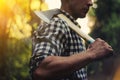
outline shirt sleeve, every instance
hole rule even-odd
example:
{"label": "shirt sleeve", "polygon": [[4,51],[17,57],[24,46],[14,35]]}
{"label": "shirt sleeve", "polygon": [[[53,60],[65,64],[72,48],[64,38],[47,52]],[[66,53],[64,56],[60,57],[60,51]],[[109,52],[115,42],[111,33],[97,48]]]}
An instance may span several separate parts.
{"label": "shirt sleeve", "polygon": [[59,56],[64,50],[64,44],[66,39],[65,34],[66,34],[65,31],[65,25],[63,21],[61,19],[57,18],[53,18],[49,24],[44,24],[39,27],[38,30],[35,31],[35,34],[33,38],[33,51],[32,56],[30,60],[30,72],[32,73],[39,65],[42,60],[48,56],[55,55],[55,56]]}

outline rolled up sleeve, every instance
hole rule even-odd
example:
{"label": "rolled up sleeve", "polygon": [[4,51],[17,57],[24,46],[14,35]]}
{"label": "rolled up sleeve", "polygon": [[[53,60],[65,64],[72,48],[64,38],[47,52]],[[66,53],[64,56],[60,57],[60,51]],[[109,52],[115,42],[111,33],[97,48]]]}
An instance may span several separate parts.
{"label": "rolled up sleeve", "polygon": [[35,32],[33,42],[33,50],[32,55],[30,61],[30,73],[32,74],[33,71],[38,67],[42,60],[46,58],[48,56],[49,56],[53,55],[58,56],[63,52],[64,52],[64,45],[66,38],[65,33],[66,35],[65,30],[65,26],[62,20],[58,18],[53,18],[50,23],[51,24],[44,24],[39,27]]}

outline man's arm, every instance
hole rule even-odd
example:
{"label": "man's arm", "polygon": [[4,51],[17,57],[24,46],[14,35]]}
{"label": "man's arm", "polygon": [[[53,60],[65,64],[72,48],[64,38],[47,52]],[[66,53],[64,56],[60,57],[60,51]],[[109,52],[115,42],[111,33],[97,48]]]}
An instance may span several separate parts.
{"label": "man's arm", "polygon": [[112,53],[113,51],[113,50],[110,45],[109,45],[104,41],[98,38],[97,40],[96,38],[96,41],[90,45],[90,47],[84,52],[79,53],[81,54],[77,54],[67,57],[51,56],[46,57],[39,65],[39,66],[33,73],[34,80],[39,80],[37,79],[45,80],[49,79],[50,80],[50,79],[61,78],[71,73],[72,72],[77,70],[85,66],[89,63],[97,59],[103,58],[104,57]]}

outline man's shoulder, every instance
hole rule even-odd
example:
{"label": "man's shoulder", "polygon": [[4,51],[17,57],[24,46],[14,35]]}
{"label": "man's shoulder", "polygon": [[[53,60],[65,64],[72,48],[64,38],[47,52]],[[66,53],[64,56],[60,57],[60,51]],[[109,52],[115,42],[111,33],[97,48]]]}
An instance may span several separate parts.
{"label": "man's shoulder", "polygon": [[66,22],[57,16],[53,17],[50,21],[50,23],[56,22],[54,23],[59,23],[63,24],[63,22]]}

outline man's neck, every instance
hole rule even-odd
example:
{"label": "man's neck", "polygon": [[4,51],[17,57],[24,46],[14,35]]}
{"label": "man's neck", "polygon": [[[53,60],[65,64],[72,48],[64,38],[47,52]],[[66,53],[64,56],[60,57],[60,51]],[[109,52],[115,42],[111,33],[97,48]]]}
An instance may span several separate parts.
{"label": "man's neck", "polygon": [[71,9],[69,9],[68,5],[64,5],[66,6],[62,6],[61,9],[62,10],[66,11],[68,13],[73,17],[75,18],[73,19],[77,19],[72,13]]}

